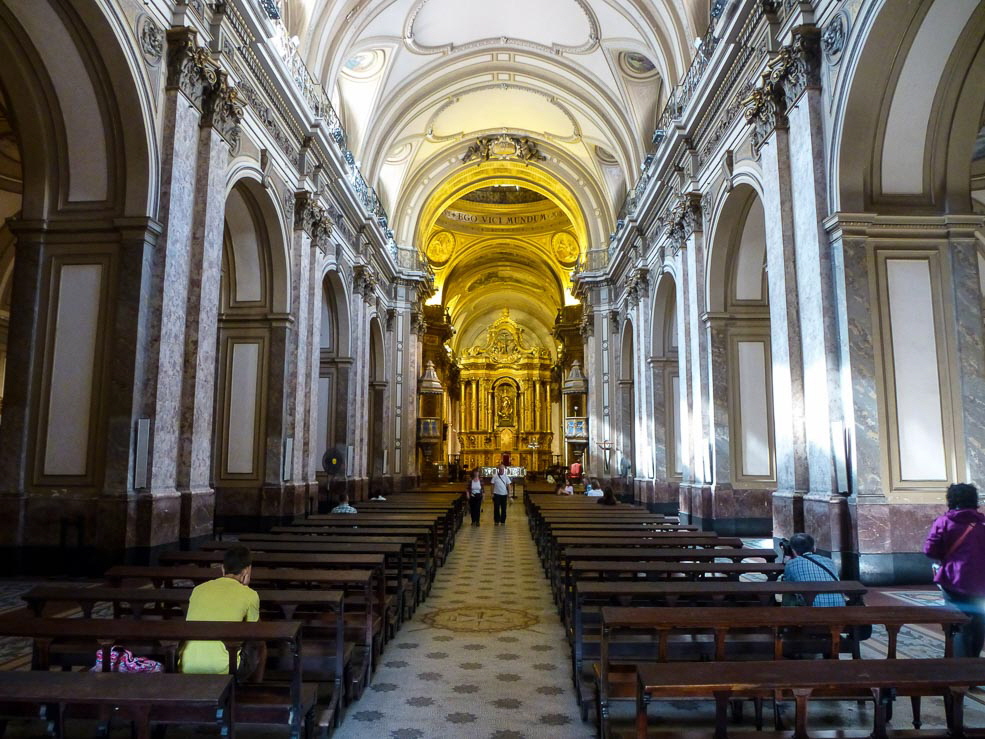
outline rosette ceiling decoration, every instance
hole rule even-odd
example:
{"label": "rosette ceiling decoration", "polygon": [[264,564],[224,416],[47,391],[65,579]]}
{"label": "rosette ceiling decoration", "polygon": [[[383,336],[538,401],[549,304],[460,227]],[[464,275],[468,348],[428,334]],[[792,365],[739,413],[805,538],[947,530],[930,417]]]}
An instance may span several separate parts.
{"label": "rosette ceiling decoration", "polygon": [[627,188],[634,183],[664,100],[685,71],[694,52],[693,40],[707,28],[709,0],[348,0],[283,0],[284,19],[308,66],[332,96],[360,165],[384,201],[399,244],[415,244],[435,268],[438,293],[433,300],[448,307],[457,330],[454,349],[464,350],[501,307],[508,307],[532,340],[552,348],[551,329],[560,306],[570,301],[570,272],[589,247],[606,243]]}

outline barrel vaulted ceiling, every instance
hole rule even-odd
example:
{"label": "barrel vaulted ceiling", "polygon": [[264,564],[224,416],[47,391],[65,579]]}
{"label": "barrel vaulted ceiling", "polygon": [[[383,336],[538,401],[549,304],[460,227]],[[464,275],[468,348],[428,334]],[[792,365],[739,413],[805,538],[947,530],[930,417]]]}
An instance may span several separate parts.
{"label": "barrel vaulted ceiling", "polygon": [[[570,271],[591,246],[606,243],[628,186],[635,182],[662,105],[690,62],[695,40],[708,27],[708,0],[282,0],[285,22],[310,70],[331,94],[360,167],[380,195],[399,244],[418,248],[434,269],[436,292],[430,301],[444,306],[457,332],[449,347],[460,355],[484,337],[490,323],[507,307],[531,346],[555,351],[552,329],[560,306],[572,303]],[[477,147],[479,137],[500,142]],[[468,158],[469,147],[485,155]]]}
{"label": "barrel vaulted ceiling", "polygon": [[350,146],[383,199],[400,243],[420,241],[416,219],[432,192],[464,165],[460,159],[475,137],[505,133],[532,139],[546,158],[530,165],[546,170],[578,200],[592,240],[607,237],[627,185],[635,181],[660,106],[694,54],[693,41],[707,27],[708,0],[299,0],[283,0],[284,19],[310,69],[332,93],[347,130]]}

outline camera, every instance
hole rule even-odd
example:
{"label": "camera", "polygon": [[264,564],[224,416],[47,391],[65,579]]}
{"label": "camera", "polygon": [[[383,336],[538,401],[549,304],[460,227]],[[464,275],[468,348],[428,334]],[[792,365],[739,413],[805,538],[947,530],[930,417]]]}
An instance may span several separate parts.
{"label": "camera", "polygon": [[784,558],[794,558],[794,553],[789,540],[785,538],[780,538],[777,543],[781,551]]}

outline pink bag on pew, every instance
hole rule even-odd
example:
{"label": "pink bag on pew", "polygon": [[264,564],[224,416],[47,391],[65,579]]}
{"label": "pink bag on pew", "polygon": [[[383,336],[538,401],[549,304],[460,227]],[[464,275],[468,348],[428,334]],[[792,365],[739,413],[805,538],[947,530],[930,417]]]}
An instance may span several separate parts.
{"label": "pink bag on pew", "polygon": [[[130,650],[122,647],[113,646],[110,651],[110,672],[127,673],[138,673],[163,672],[163,666],[160,662],[147,658],[135,656]],[[96,651],[96,661],[90,672],[103,672],[103,648]]]}

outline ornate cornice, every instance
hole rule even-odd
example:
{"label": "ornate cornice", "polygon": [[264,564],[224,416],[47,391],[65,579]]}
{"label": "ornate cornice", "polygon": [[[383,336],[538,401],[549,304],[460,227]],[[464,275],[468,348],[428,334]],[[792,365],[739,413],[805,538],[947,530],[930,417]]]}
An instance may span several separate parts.
{"label": "ornate cornice", "polygon": [[168,90],[179,90],[185,94],[193,105],[201,112],[206,94],[217,81],[217,70],[209,48],[197,46],[197,34],[195,30],[187,27],[171,28],[166,33],[168,46],[167,85]]}
{"label": "ornate cornice", "polygon": [[593,312],[590,308],[586,308],[584,311],[578,326],[578,330],[580,334],[584,339],[588,339],[594,335],[594,317]]}
{"label": "ornate cornice", "polygon": [[216,80],[206,92],[203,102],[203,114],[201,123],[202,127],[211,127],[223,137],[234,149],[238,147],[240,135],[240,123],[245,112],[240,102],[238,89],[228,83],[228,75],[222,71],[218,71]]}

